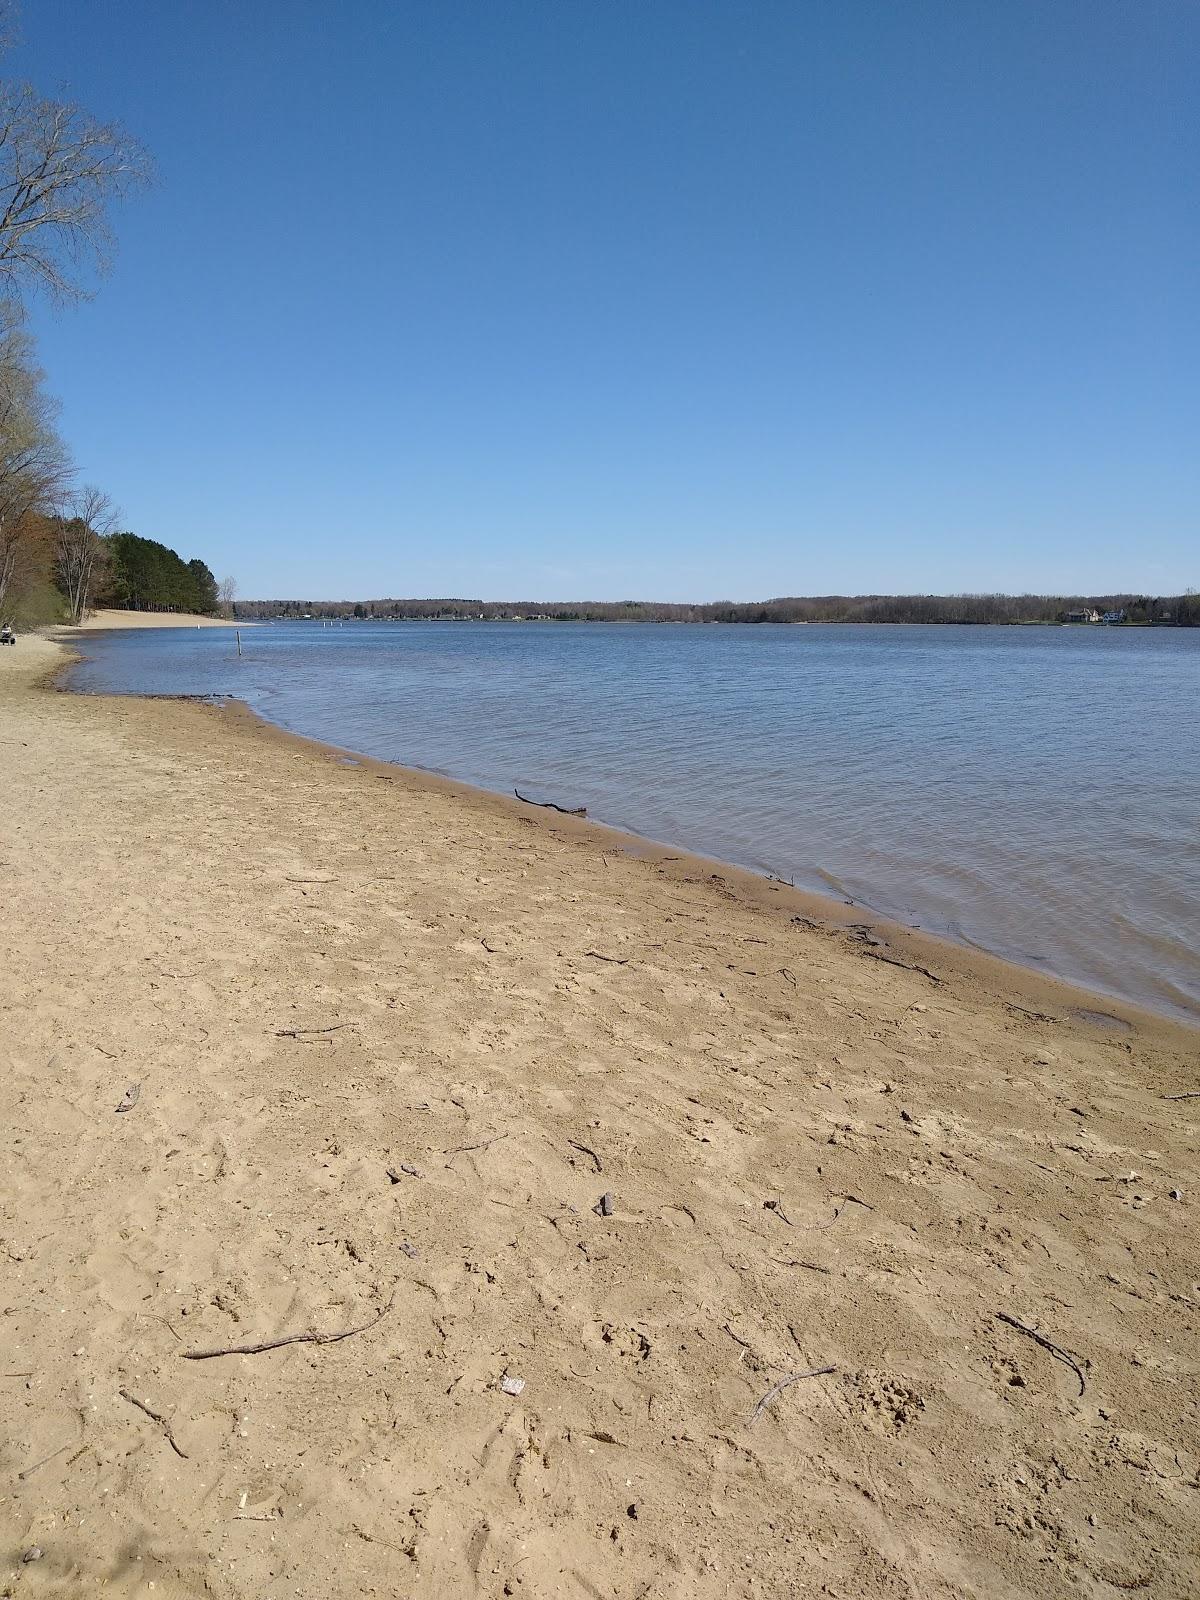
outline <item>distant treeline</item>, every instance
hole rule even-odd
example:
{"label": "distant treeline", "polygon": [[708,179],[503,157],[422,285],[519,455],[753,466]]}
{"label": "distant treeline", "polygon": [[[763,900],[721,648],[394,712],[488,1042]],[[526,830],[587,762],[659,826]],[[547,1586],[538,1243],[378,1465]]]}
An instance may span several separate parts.
{"label": "distant treeline", "polygon": [[380,599],[365,601],[266,600],[236,602],[236,614],[249,619],[314,617],[319,619],[621,621],[740,623],[896,623],[997,624],[1052,623],[1066,620],[1071,613],[1122,614],[1125,624],[1200,626],[1200,594],[1191,591],[1181,596],[1161,597],[1127,594],[1080,596],[1003,595],[993,594],[952,595],[787,597],[752,603],[716,602],[692,605],[641,601],[607,602],[504,602],[467,599]]}

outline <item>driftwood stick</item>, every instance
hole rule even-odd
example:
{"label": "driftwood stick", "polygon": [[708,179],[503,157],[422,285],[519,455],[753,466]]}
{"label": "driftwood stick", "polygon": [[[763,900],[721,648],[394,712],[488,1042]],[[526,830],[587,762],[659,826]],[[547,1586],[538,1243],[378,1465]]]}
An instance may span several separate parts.
{"label": "driftwood stick", "polygon": [[247,1355],[260,1353],[294,1343],[308,1343],[323,1344],[336,1342],[369,1330],[391,1312],[397,1291],[393,1291],[388,1303],[367,1322],[337,1332],[304,1331],[261,1342],[227,1347],[187,1351],[180,1353],[185,1360],[204,1360],[235,1354]]}
{"label": "driftwood stick", "polygon": [[62,1446],[41,1459],[28,1468],[18,1473],[19,1480],[25,1481],[47,1463],[71,1448],[72,1441],[69,1441]]}
{"label": "driftwood stick", "polygon": [[604,962],[612,964],[624,965],[629,964],[629,958],[616,958],[590,949],[584,952],[585,955]]}
{"label": "driftwood stick", "polygon": [[276,1030],[276,1037],[288,1037],[298,1039],[304,1036],[325,1034],[347,1028],[356,1028],[358,1023],[348,1022],[319,1028],[303,1028]]}
{"label": "driftwood stick", "polygon": [[1200,1098],[1200,1091],[1191,1091],[1183,1093],[1162,1096],[1165,1101],[1180,1101],[1195,1098]]}
{"label": "driftwood stick", "polygon": [[596,1173],[602,1172],[603,1168],[601,1159],[596,1152],[584,1144],[572,1139],[567,1139],[568,1145],[578,1151],[590,1157],[594,1164]]}
{"label": "driftwood stick", "polygon": [[878,960],[902,969],[914,972],[925,976],[936,985],[943,985],[944,979],[923,966],[903,961],[896,957],[890,956],[876,949],[864,947],[860,952],[863,956]]}
{"label": "driftwood stick", "polygon": [[180,1448],[166,1419],[123,1387],[119,1391],[120,1396],[142,1412],[161,1427],[168,1442],[175,1453],[182,1459],[188,1459],[186,1453]]}
{"label": "driftwood stick", "polygon": [[586,807],[572,808],[565,808],[552,802],[537,802],[522,794],[514,788],[514,794],[518,800],[529,805],[552,810],[564,815],[586,817]]}
{"label": "driftwood stick", "polygon": [[831,1365],[825,1367],[789,1374],[773,1386],[761,1397],[747,1421],[747,1427],[753,1424],[771,1402],[790,1386],[796,1382],[818,1376],[832,1374],[837,1370],[835,1366]]}
{"label": "driftwood stick", "polygon": [[478,1143],[465,1145],[442,1151],[448,1156],[453,1156],[457,1154],[486,1149],[495,1143],[507,1137],[508,1133],[503,1133]]}
{"label": "driftwood stick", "polygon": [[1079,1381],[1081,1397],[1085,1391],[1085,1379],[1083,1370],[1076,1359],[1068,1352],[1033,1328],[1004,1312],[996,1312],[998,1319],[1031,1339],[1073,1370]]}

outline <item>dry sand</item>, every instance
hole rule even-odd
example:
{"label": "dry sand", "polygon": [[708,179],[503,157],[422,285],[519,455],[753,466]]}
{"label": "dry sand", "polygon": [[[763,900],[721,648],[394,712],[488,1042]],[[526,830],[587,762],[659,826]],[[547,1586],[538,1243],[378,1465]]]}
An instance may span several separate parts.
{"label": "dry sand", "polygon": [[101,609],[92,612],[71,632],[154,628],[249,627],[257,624],[221,618],[183,613],[166,613],[111,609]]}
{"label": "dry sand", "polygon": [[[1194,1212],[1200,1101],[1162,1098],[1200,1088],[1200,1034],[925,939],[863,944],[837,907],[573,821],[302,743],[229,707],[65,696],[38,686],[56,647],[28,639],[0,654],[0,1043],[4,1124],[0,1569],[5,1594],[267,1597],[449,1596],[708,1597],[1181,1596],[1200,1591],[1197,1386],[1200,1270]],[[366,1326],[348,1338],[192,1362],[186,1352]],[[1079,1369],[1001,1319],[1002,1313],[1043,1332]]]}

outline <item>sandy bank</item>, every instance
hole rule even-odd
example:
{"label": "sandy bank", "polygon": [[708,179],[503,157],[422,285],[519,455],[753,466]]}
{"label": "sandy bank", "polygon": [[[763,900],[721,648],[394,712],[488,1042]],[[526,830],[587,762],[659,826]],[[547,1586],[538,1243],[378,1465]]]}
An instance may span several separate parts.
{"label": "sandy bank", "polygon": [[[823,903],[664,851],[634,858],[621,836],[373,763],[355,764],[267,728],[236,708],[66,696],[36,686],[56,648],[25,639],[0,655],[4,798],[0,811],[0,1100],[7,1143],[0,1230],[7,1257],[0,1439],[5,1559],[36,1543],[44,1559],[20,1570],[22,1592],[251,1595],[890,1596],[1195,1593],[1200,1259],[1192,1207],[1200,1102],[1161,1097],[1200,1088],[1200,1035],[915,935],[873,947]],[[184,1352],[358,1326],[385,1316],[349,1339],[190,1362]],[[1079,1373],[999,1315],[1038,1328],[1079,1363]],[[778,1392],[751,1424],[757,1403],[788,1375],[831,1366]],[[526,1380],[519,1396],[499,1392],[505,1372]]]}
{"label": "sandy bank", "polygon": [[79,626],[68,630],[74,632],[123,629],[166,628],[251,627],[255,624],[192,614],[151,612],[114,609],[101,609],[91,613]]}

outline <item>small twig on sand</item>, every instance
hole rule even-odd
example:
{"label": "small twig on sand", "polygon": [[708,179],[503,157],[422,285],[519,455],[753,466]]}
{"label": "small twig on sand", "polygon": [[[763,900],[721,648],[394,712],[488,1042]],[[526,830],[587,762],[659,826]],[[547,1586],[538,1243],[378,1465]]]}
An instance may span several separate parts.
{"label": "small twig on sand", "polygon": [[831,1275],[831,1269],[813,1262],[799,1259],[784,1261],[777,1258],[770,1258],[778,1265],[789,1268],[800,1268],[813,1271],[825,1275]]}
{"label": "small twig on sand", "polygon": [[787,1215],[780,1200],[776,1198],[763,1201],[763,1208],[773,1212],[788,1226],[793,1226],[791,1220]]}
{"label": "small twig on sand", "polygon": [[451,1157],[460,1153],[465,1153],[485,1149],[507,1137],[508,1133],[503,1133],[481,1142],[457,1147],[443,1151],[443,1154]]}
{"label": "small twig on sand", "polygon": [[393,1307],[396,1293],[394,1288],[388,1303],[367,1322],[336,1332],[305,1331],[257,1343],[210,1349],[181,1352],[183,1359],[204,1360],[234,1354],[244,1355],[257,1354],[294,1343],[308,1343],[323,1344],[336,1342],[369,1330],[390,1313]]}
{"label": "small twig on sand", "polygon": [[552,802],[538,802],[527,797],[514,788],[514,795],[523,803],[545,809],[550,809],[563,815],[583,817],[587,815],[586,807],[572,808],[565,808]]}
{"label": "small twig on sand", "polygon": [[1200,1091],[1191,1091],[1178,1094],[1166,1095],[1161,1098],[1167,1101],[1180,1101],[1195,1098],[1200,1098]]}
{"label": "small twig on sand", "polygon": [[337,877],[300,878],[288,876],[285,881],[297,884],[322,884],[338,881]]}
{"label": "small twig on sand", "polygon": [[568,1145],[591,1158],[595,1166],[595,1171],[599,1174],[603,1169],[601,1159],[596,1152],[586,1145],[572,1139],[567,1139]]}
{"label": "small twig on sand", "polygon": [[73,1441],[69,1441],[62,1446],[41,1459],[30,1467],[18,1473],[18,1478],[23,1481],[30,1477],[47,1463],[71,1448]]}
{"label": "small twig on sand", "polygon": [[790,982],[793,986],[797,986],[797,980],[795,975],[788,967],[783,967],[779,969],[779,974],[784,977],[786,981]]}
{"label": "small twig on sand", "polygon": [[118,1391],[120,1396],[141,1411],[161,1427],[168,1442],[175,1453],[182,1459],[188,1459],[186,1453],[180,1448],[166,1419],[123,1387]]}
{"label": "small twig on sand", "polygon": [[820,1368],[790,1374],[778,1382],[761,1397],[747,1421],[747,1427],[753,1424],[771,1402],[790,1386],[796,1382],[818,1376],[832,1374],[838,1369],[831,1365]]}
{"label": "small twig on sand", "polygon": [[264,1522],[272,1522],[280,1519],[282,1513],[277,1511],[265,1513],[255,1513],[239,1512],[234,1514],[232,1520],[248,1520]]}
{"label": "small twig on sand", "polygon": [[1001,1321],[1034,1340],[1039,1345],[1072,1369],[1078,1378],[1080,1386],[1080,1397],[1085,1393],[1085,1380],[1084,1373],[1079,1363],[1070,1353],[1047,1338],[1035,1329],[1004,1312],[996,1312],[996,1317]]}
{"label": "small twig on sand", "polygon": [[902,969],[914,972],[925,976],[936,985],[942,985],[945,980],[925,967],[903,961],[898,958],[888,955],[876,949],[865,947],[859,951],[862,956],[878,960]]}
{"label": "small twig on sand", "polygon": [[615,958],[594,950],[588,950],[584,952],[585,955],[607,963],[624,965],[629,963],[629,958]]}
{"label": "small twig on sand", "polygon": [[359,1025],[354,1022],[348,1022],[319,1028],[303,1028],[276,1030],[274,1036],[300,1039],[306,1036],[327,1034],[347,1028],[355,1028]]}

